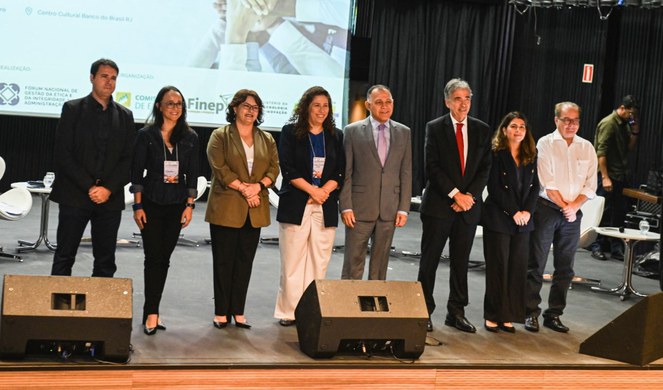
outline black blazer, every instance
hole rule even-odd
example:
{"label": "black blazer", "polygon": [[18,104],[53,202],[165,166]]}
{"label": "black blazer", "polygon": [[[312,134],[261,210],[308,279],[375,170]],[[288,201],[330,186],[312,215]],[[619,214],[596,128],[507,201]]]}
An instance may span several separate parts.
{"label": "black blazer", "polygon": [[517,211],[527,211],[533,214],[536,208],[540,188],[537,171],[537,161],[525,165],[520,178],[521,184],[521,191],[517,192],[517,182],[516,165],[509,150],[501,150],[493,154],[493,161],[487,186],[488,190],[488,197],[485,201],[481,220],[484,228],[506,234],[514,234],[520,232],[528,232],[534,230],[534,219],[531,218],[526,226],[517,226],[512,217]]}
{"label": "black blazer", "polygon": [[124,185],[130,181],[130,167],[132,155],[132,149],[136,132],[133,115],[131,111],[111,99],[108,109],[112,109],[112,123],[107,145],[105,161],[101,177],[95,178],[96,157],[95,148],[95,132],[83,126],[87,115],[92,115],[99,104],[92,95],[69,101],[64,104],[56,132],[56,147],[54,155],[56,176],[50,197],[55,202],[72,207],[91,208],[95,206],[88,196],[88,191],[95,183],[95,179],[101,179],[101,185],[112,191],[109,200],[100,206],[110,210],[124,210]]}
{"label": "black blazer", "polygon": [[454,201],[447,195],[456,187],[461,193],[471,193],[475,198],[475,204],[469,211],[460,213],[465,222],[471,224],[478,224],[481,215],[482,193],[487,182],[491,163],[491,133],[487,124],[477,119],[468,116],[468,154],[466,160],[465,175],[462,175],[455,133],[450,114],[445,115],[427,123],[426,128],[425,151],[425,174],[427,181],[420,208],[420,213],[439,218],[447,218],[458,214],[450,208]]}
{"label": "black blazer", "polygon": [[[280,198],[277,213],[277,221],[285,223],[301,224],[305,208],[309,197],[307,193],[293,186],[290,181],[301,177],[311,184],[312,180],[312,167],[310,161],[310,144],[308,136],[298,140],[295,136],[295,130],[293,124],[287,124],[282,129],[279,142],[279,160],[283,179],[279,194]],[[336,227],[338,223],[338,195],[344,179],[345,165],[345,156],[343,146],[343,133],[337,128],[333,136],[325,130],[324,134],[326,157],[321,179],[322,186],[329,180],[335,180],[338,184],[337,189],[330,194],[328,200],[322,205],[325,227]]]}

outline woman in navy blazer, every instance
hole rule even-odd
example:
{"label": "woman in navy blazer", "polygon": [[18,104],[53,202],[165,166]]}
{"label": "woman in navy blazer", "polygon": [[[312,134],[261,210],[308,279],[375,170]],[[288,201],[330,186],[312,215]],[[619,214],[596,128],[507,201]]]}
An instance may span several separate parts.
{"label": "woman in navy blazer", "polygon": [[338,204],[339,188],[344,179],[345,163],[342,132],[335,128],[330,95],[324,88],[316,86],[305,91],[296,107],[289,124],[283,127],[280,137],[279,154],[283,183],[279,193],[280,198],[277,213],[281,263],[280,285],[274,315],[282,326],[294,325],[294,309],[306,288],[314,279],[324,279],[331,254],[339,217]]}
{"label": "woman in navy blazer", "polygon": [[501,330],[511,333],[515,332],[512,322],[523,323],[525,316],[525,291],[530,233],[534,228],[532,214],[535,209],[539,191],[539,184],[536,166],[536,147],[527,120],[523,114],[518,112],[510,112],[502,120],[494,136],[492,144],[493,160],[487,186],[488,194],[482,213],[482,223],[484,231],[484,254],[486,262],[486,290],[484,300],[485,328],[493,333]]}

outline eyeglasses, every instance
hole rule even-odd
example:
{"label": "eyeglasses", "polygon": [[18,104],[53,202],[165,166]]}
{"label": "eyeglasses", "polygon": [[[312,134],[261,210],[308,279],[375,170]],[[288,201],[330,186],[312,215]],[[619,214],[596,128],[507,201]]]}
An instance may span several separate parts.
{"label": "eyeglasses", "polygon": [[177,103],[170,101],[168,102],[162,103],[162,106],[167,107],[165,108],[171,109],[175,108],[180,109],[183,107],[183,103],[181,102],[177,102]]}
{"label": "eyeglasses", "polygon": [[574,119],[563,117],[565,118],[556,118],[565,125],[568,126],[568,125],[572,125],[576,126],[579,125],[579,119]]}
{"label": "eyeglasses", "polygon": [[248,111],[259,111],[260,107],[257,105],[251,105],[247,103],[243,103],[239,105],[241,106],[240,107]]}

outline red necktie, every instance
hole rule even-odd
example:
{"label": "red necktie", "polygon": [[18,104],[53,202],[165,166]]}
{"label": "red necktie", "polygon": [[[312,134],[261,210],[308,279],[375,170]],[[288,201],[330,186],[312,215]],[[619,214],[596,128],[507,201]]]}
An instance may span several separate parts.
{"label": "red necktie", "polygon": [[463,123],[456,123],[456,138],[458,149],[460,160],[460,165],[462,174],[464,175],[465,164],[464,163],[464,145],[462,129],[463,127]]}

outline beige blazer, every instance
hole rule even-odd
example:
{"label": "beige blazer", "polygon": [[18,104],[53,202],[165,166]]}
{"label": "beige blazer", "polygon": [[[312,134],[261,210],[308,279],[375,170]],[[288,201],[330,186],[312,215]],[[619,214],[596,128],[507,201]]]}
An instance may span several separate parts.
{"label": "beige blazer", "polygon": [[254,154],[253,173],[249,174],[246,156],[239,133],[235,124],[230,124],[212,131],[207,147],[207,154],[212,173],[211,186],[205,218],[208,223],[228,227],[239,228],[244,225],[248,212],[252,227],[262,227],[270,225],[270,217],[268,195],[268,190],[262,190],[260,194],[261,201],[259,206],[255,208],[249,208],[246,200],[239,192],[227,186],[237,179],[243,182],[256,183],[264,177],[269,177],[273,184],[279,173],[279,162],[276,144],[272,136],[256,127],[253,128],[254,142]]}

